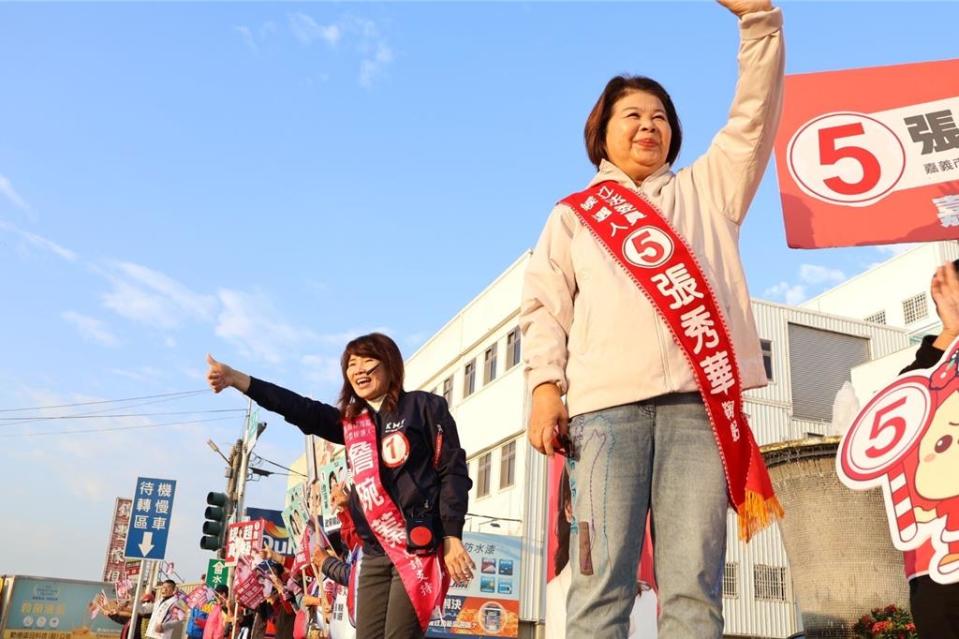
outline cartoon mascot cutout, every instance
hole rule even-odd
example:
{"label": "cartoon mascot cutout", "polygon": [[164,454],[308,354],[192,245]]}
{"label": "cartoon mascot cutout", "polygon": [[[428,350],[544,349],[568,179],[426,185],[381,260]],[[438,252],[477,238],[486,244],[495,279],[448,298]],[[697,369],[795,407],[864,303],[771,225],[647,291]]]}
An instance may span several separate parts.
{"label": "cartoon mascot cutout", "polygon": [[856,490],[882,487],[892,541],[896,548],[903,551],[915,551],[930,544],[933,550],[927,572],[934,581],[945,584],[959,582],[959,338],[948,347],[938,364],[931,369],[911,371],[900,376],[875,396],[860,412],[843,438],[837,458],[837,472],[844,485]]}

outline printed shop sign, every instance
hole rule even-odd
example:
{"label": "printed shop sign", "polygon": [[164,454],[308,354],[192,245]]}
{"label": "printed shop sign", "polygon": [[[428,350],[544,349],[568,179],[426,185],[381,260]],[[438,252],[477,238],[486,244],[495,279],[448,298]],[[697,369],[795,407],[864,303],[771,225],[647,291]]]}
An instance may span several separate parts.
{"label": "printed shop sign", "polygon": [[788,245],[794,248],[813,248],[959,239],[959,59],[944,61],[786,76],[783,113],[775,144],[776,160]]}
{"label": "printed shop sign", "polygon": [[931,578],[940,583],[959,583],[959,424],[959,338],[952,343],[939,363],[931,369],[914,371],[901,375],[873,398],[861,411],[841,441],[837,464],[837,473],[844,485],[856,490],[882,488],[892,542],[898,550],[919,551],[931,547],[926,570]]}

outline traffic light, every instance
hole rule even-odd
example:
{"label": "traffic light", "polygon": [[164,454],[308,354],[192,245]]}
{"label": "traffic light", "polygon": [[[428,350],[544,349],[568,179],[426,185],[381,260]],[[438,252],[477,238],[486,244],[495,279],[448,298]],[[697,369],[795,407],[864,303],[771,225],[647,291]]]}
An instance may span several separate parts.
{"label": "traffic light", "polygon": [[225,545],[226,532],[232,508],[232,504],[228,496],[224,493],[209,492],[206,499],[207,507],[204,514],[206,520],[203,525],[203,536],[200,541],[200,548],[217,552]]}

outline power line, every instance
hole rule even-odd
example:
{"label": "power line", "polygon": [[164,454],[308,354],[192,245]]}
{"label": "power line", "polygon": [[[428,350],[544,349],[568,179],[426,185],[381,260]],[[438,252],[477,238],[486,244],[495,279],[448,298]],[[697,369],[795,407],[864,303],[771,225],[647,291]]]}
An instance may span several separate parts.
{"label": "power line", "polygon": [[[256,454],[256,460],[270,464],[279,468],[283,469],[304,477],[308,477],[300,472],[288,467],[268,459],[262,457]],[[280,473],[274,473],[277,474],[282,474]]]}
{"label": "power line", "polygon": [[103,400],[65,404],[56,405],[36,406],[17,408],[0,409],[0,413],[18,412],[62,408],[66,408],[124,402],[167,397],[182,397],[201,394],[209,392],[209,389],[201,389],[203,390],[183,391],[163,394],[159,394],[108,400]]}
{"label": "power line", "polygon": [[[205,413],[209,413],[246,412],[246,409],[238,408],[236,409],[207,409],[184,411],[174,411],[164,412],[142,413],[98,414],[88,414],[68,415],[44,417],[36,416],[23,417],[22,423],[30,422],[56,420],[69,419],[99,419],[108,418],[131,417],[163,416],[172,415],[185,415]],[[12,421],[16,422],[22,418],[18,417],[0,417],[0,421]],[[15,424],[0,424],[0,426],[7,426]]]}
{"label": "power line", "polygon": [[49,431],[29,433],[0,434],[0,438],[33,437],[55,435],[64,435],[90,433],[96,433],[131,430],[154,428],[169,426],[188,425],[234,419],[233,415],[208,419],[154,424],[95,429],[70,430],[62,431]]}

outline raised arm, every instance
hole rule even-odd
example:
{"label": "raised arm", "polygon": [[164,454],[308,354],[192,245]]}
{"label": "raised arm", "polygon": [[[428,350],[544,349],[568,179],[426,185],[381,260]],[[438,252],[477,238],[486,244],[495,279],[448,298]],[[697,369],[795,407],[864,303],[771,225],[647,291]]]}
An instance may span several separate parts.
{"label": "raised arm", "polygon": [[247,395],[260,406],[265,409],[280,414],[290,423],[297,426],[304,434],[315,435],[334,443],[340,444],[344,443],[340,412],[337,408],[324,403],[304,397],[294,392],[263,380],[259,380],[218,361],[208,354],[207,359],[208,366],[207,381],[216,394],[228,387],[232,387]]}
{"label": "raised arm", "polygon": [[694,182],[706,198],[705,204],[738,225],[742,222],[759,185],[771,154],[781,111],[785,60],[781,11],[768,0],[718,0],[722,4],[739,17],[740,43],[738,56],[739,76],[727,123],[714,138],[707,152],[693,163],[690,170]]}

